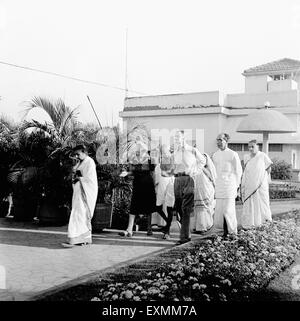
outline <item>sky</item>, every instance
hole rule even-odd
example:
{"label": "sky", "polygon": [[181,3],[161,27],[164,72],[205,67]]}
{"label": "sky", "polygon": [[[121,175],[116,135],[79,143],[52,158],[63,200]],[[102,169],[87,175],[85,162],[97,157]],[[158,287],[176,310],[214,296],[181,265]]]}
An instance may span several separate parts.
{"label": "sky", "polygon": [[[0,64],[0,113],[19,121],[23,117],[27,102],[34,96],[41,96],[53,99],[61,98],[72,108],[78,107],[80,122],[97,122],[87,98],[88,94],[103,126],[120,122],[119,113],[124,106],[125,91],[106,86],[118,87],[125,89],[126,51],[126,29],[127,31],[127,78],[128,96],[155,95],[219,90],[224,93],[236,93],[244,91],[244,80],[241,74],[245,69],[286,57],[300,60],[300,0],[211,0],[207,1],[197,0],[130,0],[71,0],[0,0],[0,61],[52,72],[104,84],[105,86],[94,85],[30,71]],[[43,113],[33,111],[26,117],[42,121],[48,119]]]}

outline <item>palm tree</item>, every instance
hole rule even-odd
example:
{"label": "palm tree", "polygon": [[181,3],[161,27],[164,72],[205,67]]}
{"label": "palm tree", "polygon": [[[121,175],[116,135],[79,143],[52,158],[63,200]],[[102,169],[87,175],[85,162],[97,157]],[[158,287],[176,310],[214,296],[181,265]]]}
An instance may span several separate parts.
{"label": "palm tree", "polygon": [[[58,99],[53,101],[43,97],[34,97],[27,105],[24,117],[33,109],[39,108],[47,113],[51,121],[43,123],[35,120],[28,121],[24,121],[18,130],[16,130],[17,138],[17,155],[14,162],[10,167],[8,179],[13,189],[14,201],[23,202],[28,200],[32,203],[30,197],[40,200],[42,191],[47,191],[46,196],[51,197],[58,202],[65,202],[63,197],[66,193],[63,189],[68,183],[64,176],[68,174],[65,169],[69,159],[67,153],[71,150],[74,130],[75,132],[79,125],[76,119],[77,111],[77,107],[73,110],[64,103],[62,99]],[[24,195],[25,191],[31,191],[30,196]],[[22,204],[22,208],[26,207]]]}
{"label": "palm tree", "polygon": [[23,130],[29,129],[29,128],[43,131],[47,134],[51,136],[58,142],[62,144],[62,146],[67,146],[71,144],[74,133],[79,127],[79,123],[77,120],[78,108],[72,109],[66,105],[62,99],[58,99],[52,102],[49,98],[35,96],[28,103],[25,113],[24,118],[34,109],[39,108],[43,110],[50,117],[51,123],[46,122],[43,124],[37,121],[24,121]]}

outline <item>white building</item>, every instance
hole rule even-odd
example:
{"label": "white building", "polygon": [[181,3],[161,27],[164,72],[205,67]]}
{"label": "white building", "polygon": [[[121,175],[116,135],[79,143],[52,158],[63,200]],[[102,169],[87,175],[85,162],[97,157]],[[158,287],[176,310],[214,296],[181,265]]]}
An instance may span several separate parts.
{"label": "white building", "polygon": [[241,158],[247,150],[247,142],[251,139],[256,139],[262,144],[262,134],[251,134],[237,133],[236,130],[242,118],[258,108],[262,108],[268,100],[270,107],[283,113],[289,118],[297,132],[292,134],[270,134],[269,154],[271,158],[283,159],[292,165],[294,169],[300,169],[300,61],[286,58],[245,70],[242,74],[245,78],[245,93],[223,95],[218,91],[191,93],[137,97],[126,98],[123,111],[119,114],[123,119],[123,125],[129,127],[134,123],[142,123],[150,129],[172,129],[176,128],[189,129],[204,129],[204,151],[210,154],[216,150],[215,140],[218,133],[223,132],[229,133],[231,137],[230,146],[239,153]]}

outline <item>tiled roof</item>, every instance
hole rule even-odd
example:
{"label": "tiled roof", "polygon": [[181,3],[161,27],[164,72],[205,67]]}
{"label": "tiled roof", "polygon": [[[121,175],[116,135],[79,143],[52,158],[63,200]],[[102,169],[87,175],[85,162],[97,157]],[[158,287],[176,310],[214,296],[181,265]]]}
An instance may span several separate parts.
{"label": "tiled roof", "polygon": [[248,69],[244,71],[244,74],[257,73],[271,72],[282,71],[287,71],[300,69],[300,61],[288,58],[284,58],[279,60],[268,63],[254,67]]}

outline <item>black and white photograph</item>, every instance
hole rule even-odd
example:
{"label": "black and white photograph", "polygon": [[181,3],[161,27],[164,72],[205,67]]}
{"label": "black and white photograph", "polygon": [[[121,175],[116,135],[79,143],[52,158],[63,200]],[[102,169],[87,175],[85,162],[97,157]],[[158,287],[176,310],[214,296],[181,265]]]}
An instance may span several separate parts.
{"label": "black and white photograph", "polygon": [[0,305],[12,301],[29,301],[36,306],[59,302],[63,304],[82,302],[92,315],[104,319],[161,317],[202,318],[201,309],[218,306],[234,308],[232,304],[274,304],[300,300],[300,2],[296,0],[210,0],[109,0],[0,0]]}

